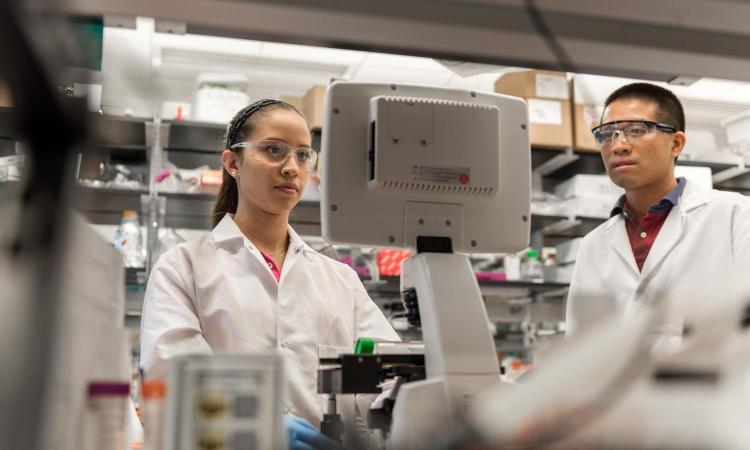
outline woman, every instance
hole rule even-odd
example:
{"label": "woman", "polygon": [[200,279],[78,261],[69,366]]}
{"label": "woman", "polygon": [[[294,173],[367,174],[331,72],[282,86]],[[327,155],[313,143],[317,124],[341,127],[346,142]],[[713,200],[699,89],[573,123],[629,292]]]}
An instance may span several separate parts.
{"label": "woman", "polygon": [[363,336],[386,340],[397,340],[398,336],[366,292],[354,271],[347,266],[321,255],[305,244],[289,225],[289,213],[300,199],[318,155],[311,147],[311,137],[302,114],[290,104],[274,100],[261,100],[240,111],[229,124],[222,158],[223,182],[213,212],[213,230],[204,236],[171,249],[158,260],[152,271],[145,296],[141,338],[141,363],[147,378],[166,376],[166,360],[177,354],[226,350],[256,352],[278,351],[291,356],[286,361],[296,363],[288,372],[299,372],[299,377],[290,376],[288,412],[318,425],[324,412],[321,398],[317,393],[317,375],[319,351],[333,347],[351,351],[354,340]]}

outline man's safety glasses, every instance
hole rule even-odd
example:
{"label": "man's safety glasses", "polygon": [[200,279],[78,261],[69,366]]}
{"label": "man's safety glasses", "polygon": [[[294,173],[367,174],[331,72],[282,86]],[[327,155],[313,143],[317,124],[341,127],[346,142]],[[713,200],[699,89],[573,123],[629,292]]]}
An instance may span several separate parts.
{"label": "man's safety glasses", "polygon": [[591,130],[597,145],[603,149],[607,149],[612,146],[616,139],[618,133],[624,137],[627,142],[632,143],[647,135],[655,129],[663,132],[672,133],[677,132],[676,128],[666,124],[657,122],[641,120],[635,120],[631,121],[615,121],[600,125]]}
{"label": "man's safety glasses", "polygon": [[245,154],[249,157],[274,164],[280,164],[286,162],[290,155],[294,155],[297,163],[304,170],[309,171],[315,168],[318,155],[314,149],[307,147],[302,147],[294,148],[281,141],[271,140],[259,140],[257,141],[246,141],[233,144],[229,149],[237,149],[241,148],[251,150]]}

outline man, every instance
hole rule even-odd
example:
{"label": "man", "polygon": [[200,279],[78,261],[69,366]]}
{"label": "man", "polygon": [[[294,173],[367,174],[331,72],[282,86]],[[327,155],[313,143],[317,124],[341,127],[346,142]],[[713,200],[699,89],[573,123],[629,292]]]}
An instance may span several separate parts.
{"label": "man", "polygon": [[682,332],[681,317],[699,302],[720,300],[722,289],[750,281],[737,278],[733,271],[743,266],[750,276],[750,200],[737,193],[705,189],[684,178],[674,179],[675,162],[685,146],[685,117],[681,103],[672,92],[652,84],[634,83],[623,87],[612,93],[606,101],[600,125],[592,130],[609,178],[626,191],[612,210],[610,219],[587,235],[582,241],[572,279],[567,304],[567,334],[578,333],[610,317],[627,317],[647,305],[668,299],[673,324]]}

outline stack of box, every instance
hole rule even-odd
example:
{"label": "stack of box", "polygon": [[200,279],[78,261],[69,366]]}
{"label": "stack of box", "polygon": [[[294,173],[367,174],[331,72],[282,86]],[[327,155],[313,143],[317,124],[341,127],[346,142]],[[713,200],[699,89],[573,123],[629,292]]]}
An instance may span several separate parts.
{"label": "stack of box", "polygon": [[302,111],[308,123],[309,128],[312,130],[317,130],[322,129],[323,125],[324,107],[324,97],[327,86],[323,85],[315,85],[307,91],[302,100]]}
{"label": "stack of box", "polygon": [[599,148],[595,142],[591,129],[599,124],[603,109],[603,105],[596,105],[573,103],[573,133],[574,141],[573,145],[576,150],[581,151],[594,152],[599,153]]}
{"label": "stack of box", "polygon": [[303,98],[301,97],[289,96],[283,95],[279,97],[280,100],[290,104],[295,107],[302,112],[303,108]]}
{"label": "stack of box", "polygon": [[566,73],[561,72],[543,71],[532,71],[508,73],[501,76],[495,83],[495,92],[524,98],[527,102],[529,114],[529,136],[531,146],[565,149],[573,146],[570,99],[571,88]]}
{"label": "stack of box", "polygon": [[577,151],[592,152],[599,152],[599,149],[594,140],[591,129],[600,124],[603,111],[603,100],[594,95],[599,89],[593,86],[588,85],[586,80],[579,76],[575,76],[572,82],[573,88],[572,108],[573,124],[573,146]]}
{"label": "stack of box", "polygon": [[607,175],[600,175],[578,174],[555,187],[555,194],[563,198],[558,215],[577,216],[595,218],[608,218],[610,212],[618,198],[625,192],[613,183]]}

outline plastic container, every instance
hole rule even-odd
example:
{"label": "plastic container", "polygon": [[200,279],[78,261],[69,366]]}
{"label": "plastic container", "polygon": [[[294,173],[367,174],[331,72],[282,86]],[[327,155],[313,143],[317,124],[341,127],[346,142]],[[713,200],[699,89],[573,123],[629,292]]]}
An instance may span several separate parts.
{"label": "plastic container", "polygon": [[106,381],[96,381],[90,383],[88,387],[87,412],[87,420],[85,425],[87,436],[85,450],[124,450],[126,446],[126,416],[129,398],[130,386],[128,382]]}
{"label": "plastic container", "polygon": [[142,411],[144,423],[144,442],[141,450],[162,450],[165,407],[166,386],[164,382],[160,380],[152,380],[150,381],[144,381],[142,385]]}
{"label": "plastic container", "polygon": [[247,93],[249,82],[246,76],[241,74],[225,73],[202,73],[196,78],[191,120],[224,124],[230,121],[237,111],[251,103],[251,100]]}
{"label": "plastic container", "polygon": [[142,237],[140,225],[136,211],[130,210],[125,210],[122,214],[122,219],[115,238],[115,246],[122,254],[125,267],[144,267],[144,262],[142,252]]}
{"label": "plastic container", "polygon": [[525,254],[526,258],[522,268],[523,279],[527,281],[538,282],[544,282],[543,265],[539,254],[536,249],[530,249]]}

